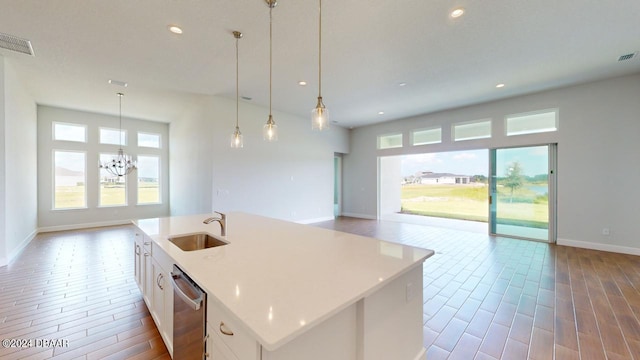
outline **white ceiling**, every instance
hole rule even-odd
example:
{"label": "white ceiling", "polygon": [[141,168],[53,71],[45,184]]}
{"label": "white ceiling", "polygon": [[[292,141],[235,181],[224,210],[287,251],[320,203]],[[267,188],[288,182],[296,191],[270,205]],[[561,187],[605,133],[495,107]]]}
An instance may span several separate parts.
{"label": "white ceiling", "polygon": [[[640,50],[640,0],[396,0],[324,0],[323,5],[323,100],[340,126],[353,127],[549,89],[582,82],[640,72],[640,57],[620,63],[617,57]],[[253,99],[249,102],[268,107],[268,42],[269,10],[263,0],[0,0],[0,32],[31,40],[36,55],[32,57],[2,49],[0,53],[19,72],[38,103],[103,113],[117,113],[117,92],[124,90],[123,113],[127,116],[169,122],[177,118],[200,94],[235,98],[235,40],[230,31],[239,30],[245,34],[240,43],[240,93]],[[317,102],[318,0],[281,0],[273,12],[273,109],[306,117]],[[464,16],[453,20],[448,14],[456,7],[466,8]],[[170,23],[182,26],[184,35],[174,35],[166,29]],[[127,89],[108,84],[109,78],[129,82]],[[309,82],[305,88],[298,85],[299,79]],[[499,83],[507,84],[499,90],[494,86]]]}

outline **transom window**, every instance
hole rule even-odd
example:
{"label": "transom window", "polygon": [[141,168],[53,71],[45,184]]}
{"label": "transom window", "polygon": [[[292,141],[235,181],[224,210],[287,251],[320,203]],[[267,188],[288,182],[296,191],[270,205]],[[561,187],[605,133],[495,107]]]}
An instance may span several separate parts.
{"label": "transom window", "polygon": [[87,135],[87,129],[86,125],[63,123],[53,122],[53,139],[57,141],[61,141],[86,142]]}

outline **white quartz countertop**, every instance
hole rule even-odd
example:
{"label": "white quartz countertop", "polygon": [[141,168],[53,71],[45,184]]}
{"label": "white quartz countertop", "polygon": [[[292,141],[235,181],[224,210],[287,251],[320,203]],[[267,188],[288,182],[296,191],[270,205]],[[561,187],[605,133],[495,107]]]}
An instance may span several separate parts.
{"label": "white quartz countertop", "polygon": [[[427,258],[433,255],[433,251],[335,231],[244,213],[227,213],[227,236],[221,237],[219,223],[203,224],[203,220],[214,215],[208,214],[135,220],[135,224],[172,258],[174,262],[209,294],[208,301],[215,301],[225,307],[266,350],[274,350],[316,325],[379,289],[395,278],[422,263]],[[194,251],[183,251],[166,239],[170,237],[205,232],[225,241],[229,245]]]}

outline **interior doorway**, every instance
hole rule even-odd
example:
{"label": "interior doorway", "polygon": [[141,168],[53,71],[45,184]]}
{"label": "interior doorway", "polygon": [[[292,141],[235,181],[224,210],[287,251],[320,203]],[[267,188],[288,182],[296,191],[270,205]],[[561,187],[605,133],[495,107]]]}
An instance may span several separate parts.
{"label": "interior doorway", "polygon": [[484,233],[488,233],[488,149],[379,157],[379,192],[378,213],[380,219],[414,223]]}
{"label": "interior doorway", "polygon": [[490,150],[490,234],[543,241],[555,242],[556,238],[555,223],[555,188],[556,144],[545,145],[494,149]]}
{"label": "interior doorway", "polygon": [[334,153],[334,194],[333,198],[334,210],[334,217],[339,217],[342,213],[342,206],[341,208],[342,200],[342,154],[338,153]]}

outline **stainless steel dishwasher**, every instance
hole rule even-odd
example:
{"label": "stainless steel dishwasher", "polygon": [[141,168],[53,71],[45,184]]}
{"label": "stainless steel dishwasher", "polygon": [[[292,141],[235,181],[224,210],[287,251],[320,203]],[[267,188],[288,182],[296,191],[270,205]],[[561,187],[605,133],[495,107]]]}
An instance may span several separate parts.
{"label": "stainless steel dishwasher", "polygon": [[202,360],[205,356],[206,330],[206,293],[175,264],[171,276],[174,294],[173,333],[173,360],[188,360],[195,359]]}

